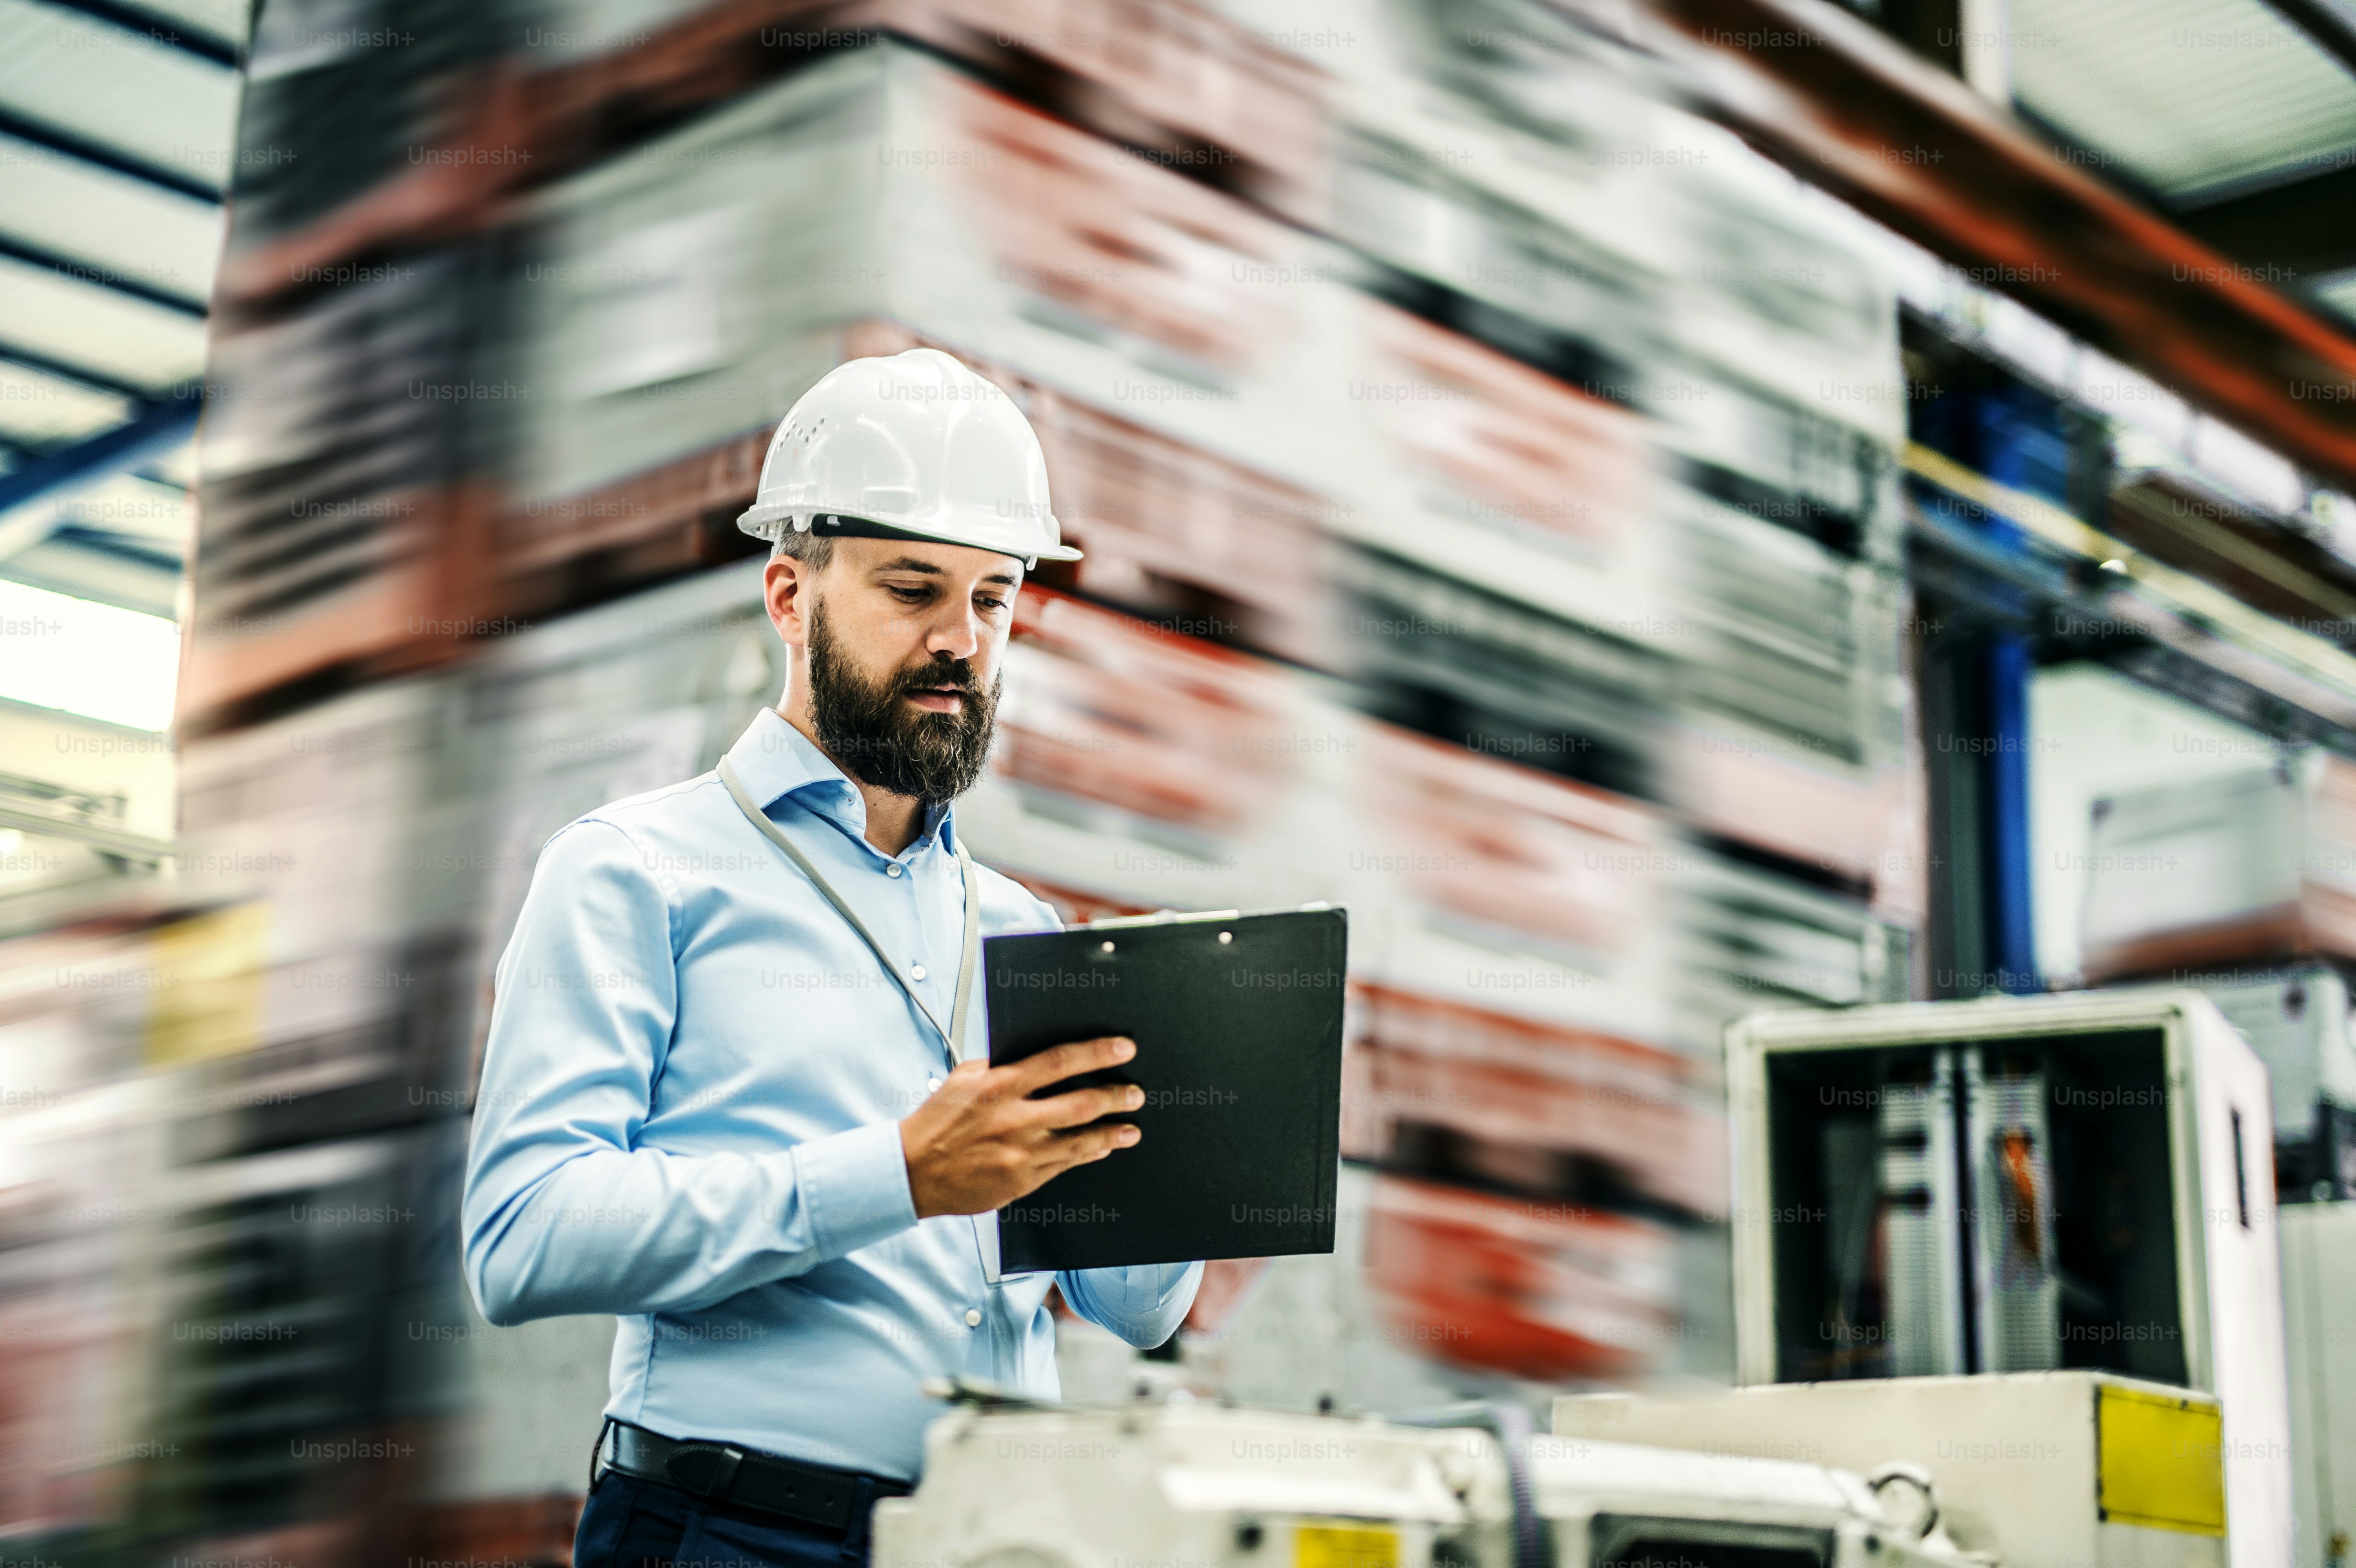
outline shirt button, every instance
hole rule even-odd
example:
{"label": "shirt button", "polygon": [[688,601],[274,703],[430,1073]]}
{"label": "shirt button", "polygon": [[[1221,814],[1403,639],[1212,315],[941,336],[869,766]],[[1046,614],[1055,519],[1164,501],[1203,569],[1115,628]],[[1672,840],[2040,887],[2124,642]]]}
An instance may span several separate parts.
{"label": "shirt button", "polygon": [[969,1327],[978,1327],[982,1319],[982,1314],[977,1309],[969,1308],[964,1316],[966,1324]]}
{"label": "shirt button", "polygon": [[897,878],[903,875],[903,867],[896,861],[887,865],[886,873],[889,877]]}
{"label": "shirt button", "polygon": [[928,1091],[937,1091],[944,1081],[937,1075],[927,1077],[926,1085]]}
{"label": "shirt button", "polygon": [[921,964],[911,964],[910,973],[913,978],[920,981],[926,978],[926,971]]}

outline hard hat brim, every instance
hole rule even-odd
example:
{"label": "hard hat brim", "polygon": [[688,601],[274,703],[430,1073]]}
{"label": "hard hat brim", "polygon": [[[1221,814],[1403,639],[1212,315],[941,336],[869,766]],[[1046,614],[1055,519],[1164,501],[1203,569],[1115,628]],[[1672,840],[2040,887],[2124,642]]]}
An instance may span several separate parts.
{"label": "hard hat brim", "polygon": [[[835,514],[822,514],[814,519],[811,531],[822,537],[842,538],[856,537],[906,539],[912,541],[946,544],[1001,554],[1033,564],[1039,560],[1076,560],[1085,557],[1076,547],[1060,544],[1029,548],[1004,546],[949,533]],[[799,510],[756,504],[739,516],[738,527],[744,533],[773,542],[788,530]]]}

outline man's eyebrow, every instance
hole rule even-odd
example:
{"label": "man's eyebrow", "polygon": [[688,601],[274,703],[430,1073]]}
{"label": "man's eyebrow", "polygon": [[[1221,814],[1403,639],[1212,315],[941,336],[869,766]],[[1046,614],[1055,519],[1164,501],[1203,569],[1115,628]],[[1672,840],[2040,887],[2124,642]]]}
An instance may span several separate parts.
{"label": "man's eyebrow", "polygon": [[[884,563],[872,570],[877,574],[894,571],[906,571],[931,576],[944,575],[943,570],[936,564],[918,558],[905,556]],[[981,579],[982,583],[1019,587],[1023,579],[1017,574],[997,573]]]}

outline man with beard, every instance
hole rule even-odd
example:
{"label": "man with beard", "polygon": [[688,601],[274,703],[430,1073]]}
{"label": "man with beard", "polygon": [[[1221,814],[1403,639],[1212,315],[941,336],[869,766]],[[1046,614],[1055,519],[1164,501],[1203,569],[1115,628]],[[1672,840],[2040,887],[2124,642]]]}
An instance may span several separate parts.
{"label": "man with beard", "polygon": [[[973,864],[957,834],[952,802],[980,778],[991,738],[1014,597],[1037,558],[1076,559],[1059,539],[1036,437],[1005,394],[945,354],[921,349],[843,364],[798,400],[774,437],[745,530],[774,540],[765,599],[792,666],[783,703],[760,712],[713,773],[588,813],[549,839],[498,969],[461,1216],[465,1273],[484,1316],[497,1325],[571,1313],[618,1317],[605,1419],[575,1547],[575,1568],[863,1561],[873,1499],[907,1491],[921,1467],[926,1380],[957,1376],[1044,1399],[1058,1393],[1047,1275],[998,1276],[991,1214],[1075,1164],[1111,1157],[1140,1136],[1115,1117],[1142,1102],[1128,1084],[1042,1093],[1134,1055],[1128,1040],[1075,1041],[1004,1069],[987,1065],[978,936],[1058,928],[1054,912],[1014,881]],[[1201,1264],[1069,1271],[1053,1278],[1072,1308],[1140,1348],[1163,1342],[1191,1306]]]}

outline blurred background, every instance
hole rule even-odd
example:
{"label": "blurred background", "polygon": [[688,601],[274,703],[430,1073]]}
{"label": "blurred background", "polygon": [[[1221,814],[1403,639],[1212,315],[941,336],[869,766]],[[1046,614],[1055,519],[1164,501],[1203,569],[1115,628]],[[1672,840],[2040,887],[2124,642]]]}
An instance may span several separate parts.
{"label": "blurred background", "polygon": [[[1722,1027],[1750,1010],[2161,982],[2210,989],[2273,1068],[2282,1224],[2322,1226],[2356,1193],[2356,1072],[2344,973],[2356,946],[2356,8],[2316,0],[0,0],[0,1553],[9,1563],[564,1563],[603,1398],[610,1318],[487,1328],[458,1283],[455,1208],[492,967],[545,837],[583,810],[708,768],[785,677],[741,510],[772,424],[841,359],[936,345],[1010,390],[1041,434],[1074,563],[1023,593],[992,774],[958,811],[976,852],[1078,920],[1139,911],[1346,903],[1353,982],[1337,1253],[1215,1266],[1162,1373],[1248,1403],[1365,1411],[1731,1377]],[[1067,1318],[1060,1348],[1067,1396],[1114,1397],[1140,1375],[1129,1348]],[[2356,1246],[2285,1243],[2299,1300],[2356,1291]],[[2301,1456],[2356,1506],[2355,1444],[2332,1448],[2308,1414]],[[1879,1353],[1865,1332],[1826,1351],[1826,1377]]]}

